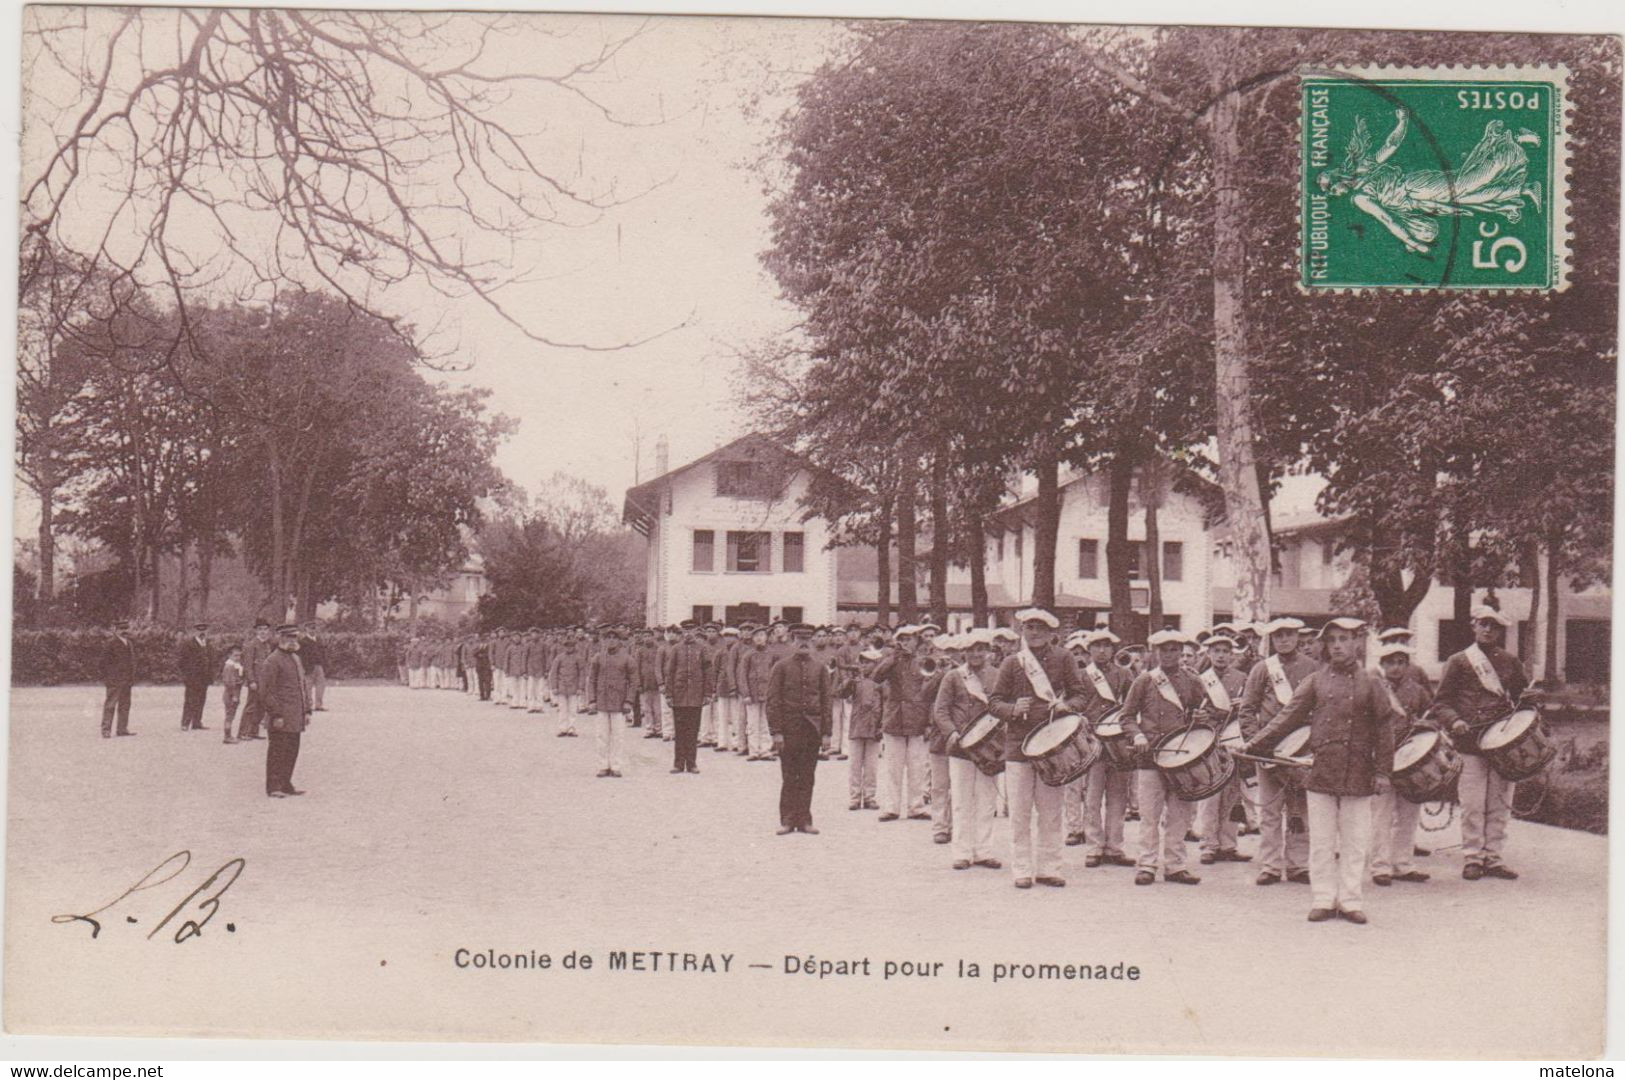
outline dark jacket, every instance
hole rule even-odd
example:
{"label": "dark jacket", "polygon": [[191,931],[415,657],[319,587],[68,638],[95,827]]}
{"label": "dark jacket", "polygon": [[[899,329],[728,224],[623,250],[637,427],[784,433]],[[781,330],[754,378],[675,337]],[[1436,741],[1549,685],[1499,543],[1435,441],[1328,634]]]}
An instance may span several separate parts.
{"label": "dark jacket", "polygon": [[771,649],[765,646],[759,650],[753,644],[742,651],[736,667],[736,680],[740,693],[750,702],[766,702],[769,675],[776,660]]}
{"label": "dark jacket", "polygon": [[859,675],[852,680],[852,709],[849,720],[847,735],[849,739],[879,739],[882,734],[885,690],[871,678]]}
{"label": "dark jacket", "polygon": [[[1004,720],[1005,761],[1022,762],[1028,760],[1021,750],[1022,743],[1028,734],[1051,717],[1051,705],[1037,696],[1022,666],[1020,655],[1008,656],[1001,664],[990,697],[991,710]],[[1053,714],[1082,713],[1087,697],[1075,659],[1067,651],[1052,643],[1033,652],[1049,681],[1059,703]],[[1023,715],[1015,703],[1022,697],[1033,697],[1033,704]]]}
{"label": "dark jacket", "polygon": [[101,661],[101,672],[104,684],[110,687],[124,687],[133,685],[135,677],[135,664],[133,643],[127,638],[122,639],[116,636],[109,640],[103,650]]}
{"label": "dark jacket", "polygon": [[325,643],[321,640],[307,634],[298,635],[299,655],[305,670],[311,672],[318,667],[325,667]]}
{"label": "dark jacket", "polygon": [[1114,700],[1109,700],[1098,693],[1093,681],[1087,674],[1088,662],[1079,664],[1080,682],[1084,689],[1085,698],[1084,713],[1091,722],[1096,722],[1108,711],[1124,704],[1134,678],[1126,669],[1110,663],[1101,671],[1113,694]]}
{"label": "dark jacket", "polygon": [[192,687],[209,685],[212,680],[215,663],[213,651],[205,642],[201,643],[194,637],[188,636],[181,641],[178,651],[178,666],[183,684]]}
{"label": "dark jacket", "polygon": [[769,675],[766,708],[769,729],[774,737],[790,737],[796,733],[815,734],[820,738],[830,733],[830,675],[827,668],[808,652],[799,651],[775,664]]}
{"label": "dark jacket", "polygon": [[640,693],[658,691],[660,684],[660,655],[656,646],[652,643],[635,647],[633,655],[637,666],[638,680],[638,689]]}
{"label": "dark jacket", "polygon": [[255,689],[260,680],[260,672],[266,660],[277,650],[273,640],[260,641],[256,635],[244,642],[242,661],[247,682],[251,689]]}
{"label": "dark jacket", "polygon": [[952,666],[941,661],[937,672],[923,681],[922,694],[929,707],[932,722],[927,733],[927,741],[928,753],[939,755],[946,754],[949,731],[944,731],[936,721],[935,704],[947,673]]}
{"label": "dark jacket", "polygon": [[561,695],[576,695],[584,691],[588,673],[588,660],[586,651],[579,646],[573,646],[562,651],[554,657],[549,674],[550,688],[553,693]]}
{"label": "dark jacket", "polygon": [[1249,744],[1253,752],[1268,753],[1280,739],[1307,721],[1311,727],[1309,749],[1314,759],[1305,785],[1309,791],[1338,796],[1367,796],[1375,794],[1375,778],[1391,774],[1394,758],[1396,717],[1382,678],[1352,663],[1341,669],[1328,665],[1317,670],[1295,688],[1290,702]]}
{"label": "dark jacket", "polygon": [[[949,749],[948,739],[955,733],[962,734],[973,724],[989,711],[989,704],[971,694],[967,685],[964,669],[955,666],[942,677],[933,707],[934,743],[940,735],[946,752],[952,757],[969,758],[960,748],[955,741]],[[985,665],[978,678],[986,678],[993,672]],[[987,693],[985,683],[982,692]],[[991,738],[998,739],[996,732]]]}
{"label": "dark jacket", "polygon": [[623,648],[613,652],[606,651],[594,657],[591,664],[587,693],[589,706],[603,712],[623,712],[629,710],[638,690],[637,662],[629,652]]}
{"label": "dark jacket", "polygon": [[[1268,659],[1255,663],[1248,673],[1238,714],[1245,737],[1251,738],[1271,722],[1284,706],[1276,694],[1267,669]],[[1282,659],[1282,667],[1288,682],[1294,689],[1320,666],[1318,662],[1310,658],[1302,650]]]}
{"label": "dark jacket", "polygon": [[931,701],[927,700],[924,693],[924,679],[918,670],[917,655],[896,650],[877,663],[874,680],[886,689],[882,732],[887,735],[913,737],[925,735],[929,729]]}
{"label": "dark jacket", "polygon": [[[1180,668],[1166,673],[1183,705],[1178,708],[1158,690],[1151,667],[1133,681],[1126,698],[1123,725],[1125,731],[1131,738],[1143,734],[1154,745],[1159,737],[1179,730],[1191,722],[1189,714],[1208,700],[1205,690],[1197,678]],[[1155,767],[1147,756],[1140,763],[1141,768]]]}
{"label": "dark jacket", "polygon": [[1496,646],[1481,647],[1509,697],[1502,699],[1483,687],[1464,651],[1453,654],[1446,663],[1434,701],[1436,715],[1442,727],[1448,730],[1458,719],[1465,722],[1471,730],[1467,735],[1452,739],[1456,748],[1463,753],[1479,755],[1478,739],[1483,729],[1508,715],[1513,709],[1513,704],[1527,688],[1528,680],[1521,663],[1515,656]]}
{"label": "dark jacket", "polygon": [[302,663],[296,653],[278,649],[260,665],[259,698],[269,718],[269,730],[280,733],[301,732],[307,727],[310,702],[308,687]]}
{"label": "dark jacket", "polygon": [[673,708],[700,707],[712,694],[714,687],[711,649],[703,641],[680,641],[671,647],[667,654],[663,675],[663,684],[668,701]]}

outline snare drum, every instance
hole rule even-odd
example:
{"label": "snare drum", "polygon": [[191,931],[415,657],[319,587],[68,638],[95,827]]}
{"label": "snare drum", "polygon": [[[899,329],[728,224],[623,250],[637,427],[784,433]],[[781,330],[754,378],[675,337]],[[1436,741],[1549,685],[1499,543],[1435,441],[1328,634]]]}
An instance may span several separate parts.
{"label": "snare drum", "polygon": [[1310,725],[1303,725],[1283,737],[1276,746],[1273,756],[1291,764],[1261,765],[1261,768],[1269,769],[1279,782],[1296,791],[1304,791],[1309,769],[1313,764],[1313,754],[1308,748],[1311,735]]}
{"label": "snare drum", "polygon": [[1096,723],[1094,731],[1100,742],[1107,767],[1119,771],[1132,771],[1137,767],[1138,757],[1131,740],[1120,722],[1124,709],[1120,706],[1106,712]]}
{"label": "snare drum", "polygon": [[1410,802],[1419,804],[1445,800],[1462,770],[1461,758],[1447,739],[1437,730],[1420,729],[1410,733],[1396,750],[1391,779],[1394,790]]}
{"label": "snare drum", "polygon": [[994,737],[999,731],[1003,720],[989,712],[971,724],[962,735],[956,732],[957,747],[984,775],[993,776],[1004,770],[1004,740],[1000,737]]}
{"label": "snare drum", "polygon": [[1083,775],[1100,757],[1102,748],[1085,719],[1077,715],[1060,715],[1029,733],[1022,742],[1022,752],[1029,760],[1041,781],[1050,787],[1062,787]]}
{"label": "snare drum", "polygon": [[1187,802],[1197,802],[1214,795],[1235,776],[1235,762],[1213,728],[1206,725],[1196,725],[1188,729],[1170,733],[1157,741],[1153,754],[1153,761],[1178,798]]}
{"label": "snare drum", "polygon": [[1557,746],[1545,731],[1539,711],[1531,707],[1521,708],[1484,730],[1478,740],[1479,749],[1493,769],[1505,780],[1516,782],[1527,780],[1541,772],[1557,755]]}

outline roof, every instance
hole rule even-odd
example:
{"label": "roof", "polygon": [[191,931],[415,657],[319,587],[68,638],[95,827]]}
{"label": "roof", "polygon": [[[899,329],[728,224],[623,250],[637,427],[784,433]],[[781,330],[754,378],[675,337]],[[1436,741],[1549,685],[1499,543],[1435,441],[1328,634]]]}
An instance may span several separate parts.
{"label": "roof", "polygon": [[694,460],[628,489],[623,500],[623,524],[627,524],[647,536],[650,524],[659,516],[660,496],[674,478],[695,468],[713,461],[769,461],[796,470],[802,469],[826,475],[830,474],[767,436],[757,433],[751,433],[734,440]]}
{"label": "roof", "polygon": [[[842,580],[838,581],[837,608],[877,608],[878,582],[871,580]],[[1055,604],[1056,608],[1071,609],[1075,608],[1105,610],[1111,608],[1108,601],[1058,591]],[[1011,609],[1027,606],[1028,600],[1012,597],[1001,585],[989,582],[987,586],[988,607],[992,609]],[[973,610],[970,584],[950,582],[946,588],[947,607],[951,610]],[[922,608],[931,605],[929,586],[921,585],[918,590],[918,603]],[[897,605],[898,583],[894,580],[892,584],[892,605]]]}
{"label": "roof", "polygon": [[[1211,521],[1217,521],[1223,510],[1222,494],[1217,485],[1191,468],[1169,461],[1170,492],[1191,496],[1202,503]],[[1034,492],[1003,506],[985,517],[990,530],[996,524],[1009,528],[1036,524],[1035,514],[1038,494]],[[1070,487],[1104,474],[1102,470],[1079,472],[1061,481],[1057,489],[1063,493]]]}

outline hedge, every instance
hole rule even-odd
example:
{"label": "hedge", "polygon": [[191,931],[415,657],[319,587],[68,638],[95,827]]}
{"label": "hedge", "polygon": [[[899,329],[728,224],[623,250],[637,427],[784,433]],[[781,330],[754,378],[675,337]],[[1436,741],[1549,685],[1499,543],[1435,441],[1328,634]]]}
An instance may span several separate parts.
{"label": "hedge", "polygon": [[[12,642],[12,682],[13,686],[100,683],[101,653],[111,636],[106,630],[14,630]],[[405,638],[397,633],[334,632],[321,634],[325,655],[325,672],[329,679],[396,678],[396,659],[404,648]],[[128,634],[135,648],[138,683],[178,683],[178,646],[182,636],[166,628],[139,628]],[[209,634],[208,639],[223,663],[225,648],[243,642],[249,634]]]}

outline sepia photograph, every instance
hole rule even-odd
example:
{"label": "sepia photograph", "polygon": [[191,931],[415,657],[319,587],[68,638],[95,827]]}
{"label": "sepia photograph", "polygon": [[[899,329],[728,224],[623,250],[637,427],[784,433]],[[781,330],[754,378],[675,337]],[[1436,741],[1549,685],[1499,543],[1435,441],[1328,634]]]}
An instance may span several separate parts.
{"label": "sepia photograph", "polygon": [[3,1025],[8,1036],[1296,1058],[1596,1060],[1607,1048],[1611,596],[1619,319],[1622,39],[1617,34],[1010,21],[594,13],[34,4],[15,10],[20,45],[13,535],[4,865]]}

